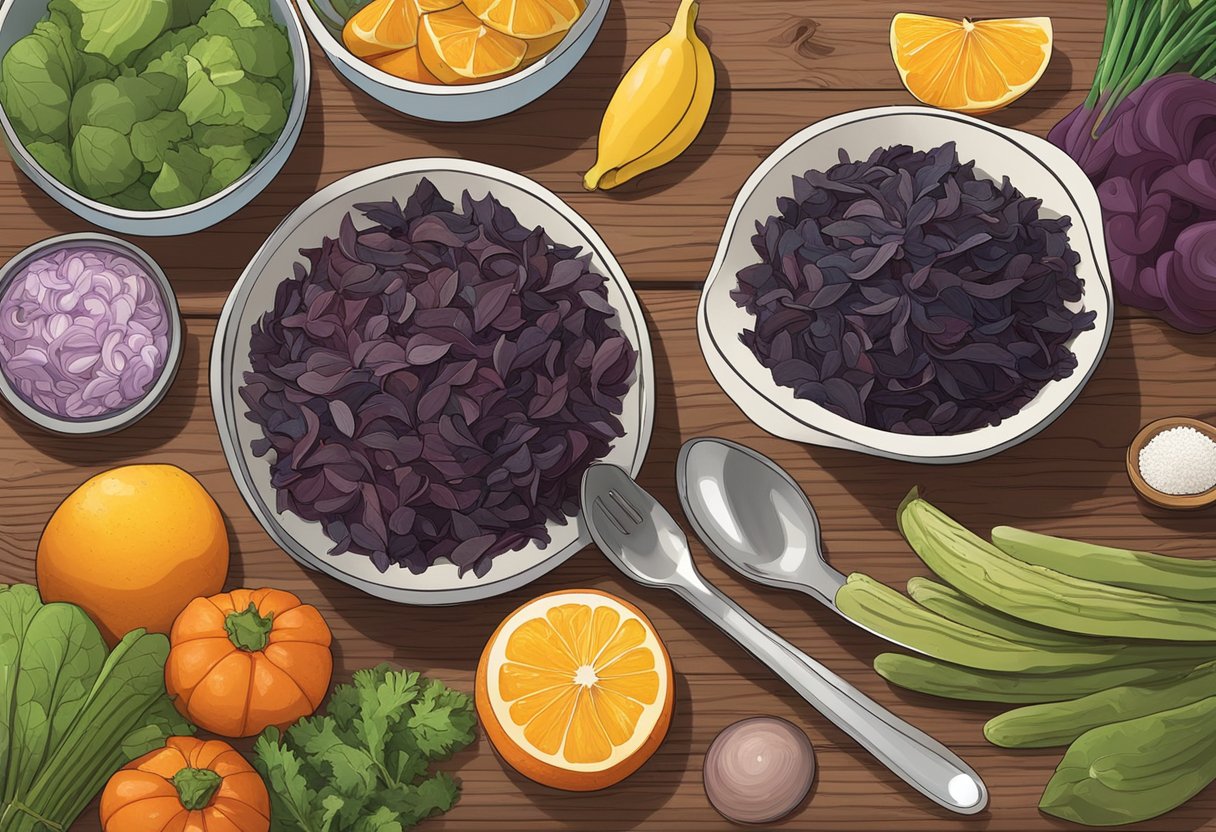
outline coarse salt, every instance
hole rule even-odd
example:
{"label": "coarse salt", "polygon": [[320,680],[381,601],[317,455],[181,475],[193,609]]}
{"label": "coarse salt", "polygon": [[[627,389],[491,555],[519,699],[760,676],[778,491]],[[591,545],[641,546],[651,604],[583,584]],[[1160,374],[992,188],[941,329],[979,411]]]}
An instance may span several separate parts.
{"label": "coarse salt", "polygon": [[1141,475],[1147,484],[1158,492],[1177,496],[1198,494],[1216,487],[1216,443],[1203,433],[1191,427],[1179,426],[1159,432],[1141,449],[1138,459],[1138,467]]}

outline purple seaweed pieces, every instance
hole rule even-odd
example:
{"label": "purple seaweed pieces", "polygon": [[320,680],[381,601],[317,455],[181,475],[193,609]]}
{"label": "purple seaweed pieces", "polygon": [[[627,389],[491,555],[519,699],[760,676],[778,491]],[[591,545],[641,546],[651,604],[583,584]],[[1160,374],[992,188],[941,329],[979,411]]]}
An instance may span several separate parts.
{"label": "purple seaweed pieces", "polygon": [[403,207],[396,201],[354,206],[375,224],[360,232],[347,214],[336,237],[302,253],[309,262],[277,288],[274,306],[252,329],[251,364],[241,394],[265,437],[253,444],[256,455],[271,453],[277,510],[322,523],[335,554],[348,551],[368,555],[380,572],[397,563],[418,574],[443,557],[483,577],[495,556],[535,541],[548,545],[547,520],[562,523],[577,512],[580,477],[624,432],[619,416],[635,367],[636,352],[609,320],[615,316],[603,277],[589,271],[589,256],[550,241],[542,228],[528,229],[490,195],[476,202],[465,192],[459,212],[425,178]]}
{"label": "purple seaweed pieces", "polygon": [[744,332],[741,338],[780,385],[844,418],[881,430],[916,435],[955,434],[998,423],[1023,407],[1047,382],[1069,376],[1078,364],[1067,343],[1078,333],[1093,327],[1095,313],[1073,311],[1065,304],[1082,299],[1082,282],[1075,273],[1079,257],[1068,245],[1069,218],[1041,218],[1039,200],[1022,196],[1006,179],[999,184],[975,175],[974,163],[960,164],[953,142],[923,153],[902,145],[874,151],[867,160],[852,162],[842,150],[840,164],[793,179],[793,197],[778,199],[779,215],[758,226],[752,242],[762,261],[741,270],[732,298],[755,317],[755,328]]}

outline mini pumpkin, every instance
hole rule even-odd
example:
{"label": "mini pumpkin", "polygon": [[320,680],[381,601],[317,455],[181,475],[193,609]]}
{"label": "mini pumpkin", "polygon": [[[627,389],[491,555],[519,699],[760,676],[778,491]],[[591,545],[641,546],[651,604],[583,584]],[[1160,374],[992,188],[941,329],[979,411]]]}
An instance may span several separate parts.
{"label": "mini pumpkin", "polygon": [[225,742],[217,740],[205,741],[192,737],[170,737],[165,747],[152,751],[129,763],[113,775],[105,786],[100,803],[100,819],[104,832],[176,832],[181,829],[211,832],[268,832],[270,825],[270,805],[267,790],[260,776],[238,752]]}
{"label": "mini pumpkin", "polygon": [[240,590],[192,600],[176,619],[170,635],[171,647],[165,668],[166,687],[181,713],[203,729],[228,737],[253,736],[272,724],[281,728],[316,711],[324,698],[332,677],[331,632],[317,609],[288,592],[274,589]]}

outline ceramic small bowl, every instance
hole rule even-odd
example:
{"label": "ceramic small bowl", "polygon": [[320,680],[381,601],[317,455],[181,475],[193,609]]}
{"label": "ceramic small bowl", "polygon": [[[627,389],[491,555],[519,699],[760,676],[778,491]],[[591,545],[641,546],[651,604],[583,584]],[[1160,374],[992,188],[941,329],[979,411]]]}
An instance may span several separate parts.
{"label": "ceramic small bowl", "polygon": [[1139,470],[1139,456],[1142,449],[1156,436],[1166,430],[1177,427],[1191,427],[1216,442],[1216,426],[1201,420],[1185,417],[1168,417],[1151,422],[1141,429],[1129,445],[1126,457],[1127,473],[1137,493],[1147,501],[1159,507],[1178,510],[1194,510],[1216,505],[1216,486],[1198,494],[1180,495],[1166,494],[1155,489],[1146,482]]}
{"label": "ceramic small bowl", "polygon": [[169,342],[166,360],[157,378],[142,398],[122,409],[102,416],[84,419],[72,419],[49,413],[26,400],[13,388],[4,372],[0,372],[0,398],[28,421],[48,432],[73,436],[92,436],[116,432],[132,425],[152,410],[164,397],[175,377],[182,353],[183,328],[175,295],[171,285],[159,265],[143,250],[123,240],[107,235],[92,233],[78,233],[57,236],[35,244],[18,253],[0,269],[0,298],[4,297],[10,283],[25,265],[54,249],[69,248],[103,248],[129,258],[142,266],[159,290],[169,321]]}

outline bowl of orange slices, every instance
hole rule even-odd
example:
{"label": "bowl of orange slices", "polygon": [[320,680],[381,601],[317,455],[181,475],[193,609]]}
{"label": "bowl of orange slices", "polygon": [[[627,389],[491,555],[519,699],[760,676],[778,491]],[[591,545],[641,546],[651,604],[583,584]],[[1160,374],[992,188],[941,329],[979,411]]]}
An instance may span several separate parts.
{"label": "bowl of orange slices", "polygon": [[540,97],[565,77],[589,49],[605,18],[609,0],[306,0],[300,4],[303,21],[337,71],[352,84],[398,112],[429,120],[447,122],[480,121],[509,113]]}

